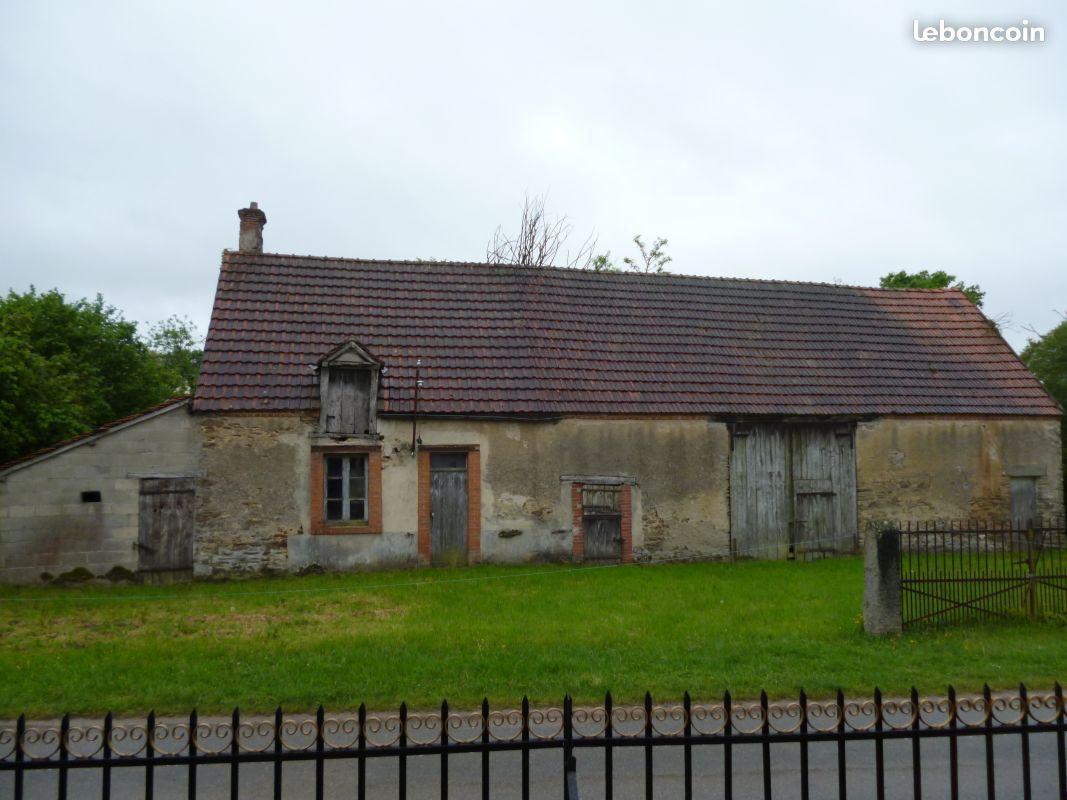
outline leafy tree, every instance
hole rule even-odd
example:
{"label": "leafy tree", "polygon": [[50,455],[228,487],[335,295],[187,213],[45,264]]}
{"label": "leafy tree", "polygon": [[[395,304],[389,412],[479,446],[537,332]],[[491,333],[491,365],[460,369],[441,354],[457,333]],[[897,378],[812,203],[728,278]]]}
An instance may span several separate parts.
{"label": "leafy tree", "polygon": [[91,427],[84,420],[92,418],[76,375],[63,367],[63,358],[51,361],[35,351],[24,336],[0,330],[0,464],[51,442],[61,440]]}
{"label": "leafy tree", "polygon": [[195,327],[187,318],[173,316],[149,328],[146,341],[159,366],[163,380],[172,387],[171,394],[187,394],[194,390],[199,373],[202,355]]}
{"label": "leafy tree", "polygon": [[668,244],[668,240],[664,238],[657,238],[650,247],[645,244],[640,235],[635,235],[632,241],[639,248],[640,260],[627,257],[623,259],[625,264],[633,271],[643,273],[663,273],[667,264],[674,260],[665,254],[665,248]]}
{"label": "leafy tree", "polygon": [[199,358],[194,335],[187,321],[172,318],[152,329],[147,343],[138,336],[136,323],[125,320],[116,309],[105,304],[102,297],[69,301],[57,290],[40,293],[34,289],[22,294],[12,291],[0,299],[0,463],[109,421],[139,411],[174,395],[191,389],[196,377],[192,366]]}
{"label": "leafy tree", "polygon": [[[634,236],[632,240],[639,250],[639,258],[623,257],[623,263],[630,269],[639,273],[650,273],[661,274],[665,272],[665,268],[673,259],[665,253],[665,249],[668,244],[668,240],[664,238],[656,238],[650,247],[643,240],[639,234]],[[621,271],[615,265],[611,257],[611,251],[593,257],[589,265],[594,271],[603,272],[616,272]]]}
{"label": "leafy tree", "polygon": [[[1067,318],[1057,326],[1042,336],[1030,340],[1020,355],[1023,361],[1062,407],[1067,408]],[[1067,473],[1067,420],[1062,427],[1062,442],[1064,446],[1064,466]]]}
{"label": "leafy tree", "polygon": [[611,258],[611,251],[594,256],[589,265],[592,270],[596,272],[618,272],[619,270],[614,264]]}
{"label": "leafy tree", "polygon": [[971,301],[975,306],[981,308],[983,304],[985,293],[977,284],[966,285],[954,275],[949,274],[941,270],[933,272],[923,270],[913,273],[902,271],[888,274],[882,277],[880,281],[881,288],[901,289],[910,288],[929,288],[933,289],[950,288],[961,290]]}

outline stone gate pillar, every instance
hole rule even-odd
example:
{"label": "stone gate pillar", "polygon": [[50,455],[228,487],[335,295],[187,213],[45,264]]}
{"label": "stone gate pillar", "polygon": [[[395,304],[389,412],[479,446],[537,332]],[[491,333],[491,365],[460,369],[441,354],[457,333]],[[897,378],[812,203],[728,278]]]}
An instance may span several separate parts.
{"label": "stone gate pillar", "polygon": [[864,629],[868,634],[880,636],[900,634],[902,630],[900,538],[896,530],[880,529],[866,536],[864,543],[864,586],[863,617]]}

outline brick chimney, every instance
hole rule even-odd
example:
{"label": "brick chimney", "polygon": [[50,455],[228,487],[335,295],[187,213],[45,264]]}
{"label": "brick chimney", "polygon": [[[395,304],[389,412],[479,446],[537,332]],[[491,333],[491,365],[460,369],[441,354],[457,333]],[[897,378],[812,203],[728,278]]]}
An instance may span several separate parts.
{"label": "brick chimney", "polygon": [[263,239],[262,230],[267,221],[265,213],[259,209],[257,202],[251,202],[248,208],[240,209],[238,213],[240,220],[239,243],[239,251],[243,253],[263,253]]}

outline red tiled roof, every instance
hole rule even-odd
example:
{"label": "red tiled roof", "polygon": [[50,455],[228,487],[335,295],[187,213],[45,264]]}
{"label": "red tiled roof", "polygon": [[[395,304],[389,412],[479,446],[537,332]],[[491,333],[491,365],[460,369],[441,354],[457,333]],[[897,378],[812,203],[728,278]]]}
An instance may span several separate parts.
{"label": "red tiled roof", "polygon": [[393,262],[225,252],[193,410],[316,410],[318,401],[314,364],[339,343],[355,338],[387,367],[380,383],[380,414],[411,412],[416,358],[421,360],[420,414],[518,415],[694,413],[730,415],[983,414],[1059,415],[1058,407],[986,319],[958,290],[886,290],[832,285],[663,275],[644,275],[443,262]]}
{"label": "red tiled roof", "polygon": [[5,463],[0,464],[0,473],[5,472],[10,468],[39,458],[82,441],[93,438],[114,429],[155,413],[171,406],[188,402],[191,398],[187,395],[173,397],[140,412],[107,422],[91,430],[47,446]]}

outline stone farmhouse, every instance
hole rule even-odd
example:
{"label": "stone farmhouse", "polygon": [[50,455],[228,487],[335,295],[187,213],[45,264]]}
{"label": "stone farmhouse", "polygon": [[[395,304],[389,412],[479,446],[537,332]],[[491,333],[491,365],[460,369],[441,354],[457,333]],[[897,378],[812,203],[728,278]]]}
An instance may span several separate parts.
{"label": "stone farmhouse", "polygon": [[31,581],[72,568],[194,571],[196,575],[541,560],[615,561],[727,557],[784,558],[855,550],[864,531],[884,519],[1030,519],[1063,514],[1060,424],[1062,412],[979,310],[956,290],[890,290],[810,283],[611,273],[487,264],[330,258],[263,253],[264,212],[253,205],[240,211],[239,250],[224,252],[196,397],[181,399],[0,468],[0,581]]}

